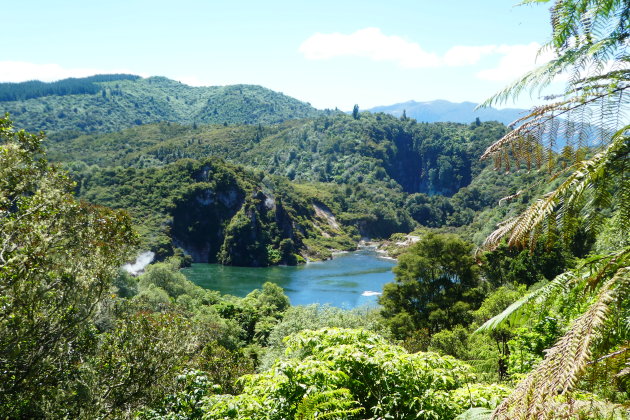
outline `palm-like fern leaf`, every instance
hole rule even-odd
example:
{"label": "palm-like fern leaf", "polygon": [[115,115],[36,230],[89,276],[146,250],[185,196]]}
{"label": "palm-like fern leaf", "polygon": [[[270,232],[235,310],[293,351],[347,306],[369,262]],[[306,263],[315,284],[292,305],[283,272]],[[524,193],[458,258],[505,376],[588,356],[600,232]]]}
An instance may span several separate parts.
{"label": "palm-like fern leaf", "polygon": [[[506,237],[509,246],[532,245],[543,228],[559,230],[566,238],[577,228],[579,216],[587,221],[581,225],[594,232],[602,223],[601,209],[610,209],[621,237],[626,237],[630,226],[630,126],[627,119],[630,102],[627,93],[630,86],[630,2],[626,0],[555,0],[551,10],[552,38],[540,51],[552,51],[555,57],[487,100],[482,106],[489,106],[516,96],[526,90],[544,89],[560,75],[569,75],[567,86],[561,94],[550,97],[553,102],[533,109],[530,114],[516,121],[516,128],[486,150],[482,158],[493,158],[497,167],[526,166],[528,171],[534,163],[540,170],[546,162],[547,170],[552,174],[559,156],[573,173],[558,187],[533,203],[523,213],[504,222],[486,239],[485,247],[492,250]],[[593,301],[585,312],[574,320],[567,332],[548,353],[538,366],[494,412],[493,418],[551,418],[559,404],[555,397],[572,389],[589,360],[593,341],[601,332],[612,303],[626,295],[630,286],[630,248],[622,248],[606,257],[588,262],[571,273],[565,273],[534,293],[516,302],[500,315],[486,322],[480,329],[492,328],[518,315],[526,304],[541,301],[561,289],[587,285],[582,299],[592,299],[591,290],[596,293]],[[549,2],[552,0],[523,0],[524,4]],[[565,146],[561,152],[555,150],[560,140],[564,140]],[[565,404],[562,409],[574,410]],[[584,277],[589,268],[594,270]]]}
{"label": "palm-like fern leaf", "polygon": [[[572,69],[573,76],[569,85],[579,85],[585,72],[604,73],[609,62],[623,63],[627,57],[628,44],[627,40],[630,35],[630,4],[624,0],[557,0],[551,10],[551,19],[553,32],[551,40],[540,50],[555,52],[556,57],[550,61],[529,72],[513,83],[484,102],[481,106],[490,106],[516,96],[528,89],[541,89],[547,86],[559,75]],[[520,4],[546,3],[551,0],[524,0]]]}
{"label": "palm-like fern leaf", "polygon": [[552,294],[559,289],[566,289],[571,282],[575,281],[576,277],[574,270],[560,274],[552,281],[519,299],[506,308],[504,311],[488,320],[478,328],[475,332],[493,330],[509,321],[517,319],[523,311],[524,307],[536,302],[540,302],[545,300]]}
{"label": "palm-like fern leaf", "polygon": [[587,311],[574,321],[566,334],[548,351],[544,361],[518,385],[514,392],[496,409],[493,415],[493,419],[512,419],[545,418],[549,415],[549,401],[553,399],[555,395],[561,395],[572,389],[579,375],[585,367],[590,358],[590,345],[600,332],[611,304],[615,300],[618,290],[623,287],[627,287],[630,280],[630,267],[625,266],[618,269],[615,274],[602,285],[593,304],[589,307]]}
{"label": "palm-like fern leaf", "polygon": [[478,332],[495,329],[500,326],[509,321],[517,320],[522,313],[525,307],[532,304],[541,304],[557,293],[567,291],[579,284],[587,284],[589,288],[594,289],[611,269],[611,267],[622,267],[630,261],[630,246],[613,254],[601,257],[594,257],[585,261],[574,269],[563,273],[559,275],[550,282],[528,294],[510,305],[501,313],[488,320],[475,331]]}
{"label": "palm-like fern leaf", "polygon": [[[489,235],[484,243],[484,247],[491,250],[496,248],[504,237],[508,237],[508,246],[523,246],[529,243],[535,232],[535,228],[541,224],[544,220],[562,208],[566,210],[575,207],[586,191],[593,191],[592,187],[598,183],[608,180],[616,174],[620,176],[622,194],[628,194],[625,189],[630,187],[626,170],[627,158],[630,151],[630,137],[626,133],[630,126],[626,126],[615,134],[611,143],[606,150],[597,154],[591,159],[580,162],[574,166],[575,170],[558,188],[539,199],[517,217],[510,219],[499,226],[493,233]],[[605,194],[607,190],[603,189],[597,193]],[[595,199],[602,200],[601,196]]]}

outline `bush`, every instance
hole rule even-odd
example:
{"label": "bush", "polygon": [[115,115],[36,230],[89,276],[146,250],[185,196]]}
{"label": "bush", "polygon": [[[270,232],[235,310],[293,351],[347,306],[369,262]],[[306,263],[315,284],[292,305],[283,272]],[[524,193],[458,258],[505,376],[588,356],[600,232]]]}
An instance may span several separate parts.
{"label": "bush", "polygon": [[204,407],[206,419],[230,418],[277,419],[295,418],[297,412],[315,399],[327,401],[326,412],[330,418],[364,418],[369,417],[388,418],[451,419],[461,410],[451,393],[472,379],[469,366],[451,357],[428,353],[409,354],[401,347],[391,344],[381,336],[364,330],[334,329],[306,330],[286,338],[288,359],[278,361],[268,370],[259,374],[243,376],[244,392],[238,395],[220,395],[209,397]]}

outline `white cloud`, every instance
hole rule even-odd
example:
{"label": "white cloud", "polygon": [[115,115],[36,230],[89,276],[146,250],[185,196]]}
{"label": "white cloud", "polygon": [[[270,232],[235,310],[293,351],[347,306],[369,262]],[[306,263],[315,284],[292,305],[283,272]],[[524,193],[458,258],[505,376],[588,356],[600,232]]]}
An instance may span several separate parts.
{"label": "white cloud", "polygon": [[441,61],[437,55],[425,51],[416,43],[410,42],[398,36],[390,36],[383,34],[379,28],[365,28],[348,35],[339,33],[326,34],[316,33],[303,42],[298,49],[308,60],[322,60],[345,56],[351,56],[368,58],[377,61],[393,61],[406,68],[438,67]]}
{"label": "white cloud", "polygon": [[38,80],[48,82],[71,77],[84,77],[99,74],[126,73],[139,74],[136,72],[131,72],[128,70],[109,70],[89,68],[64,68],[57,64],[41,64],[17,61],[0,61],[0,82],[20,82],[32,80]]}
{"label": "white cloud", "polygon": [[493,56],[500,56],[499,64],[495,67],[479,71],[474,75],[480,79],[505,82],[514,79],[537,66],[549,61],[552,57],[552,53],[547,53],[537,56],[540,44],[533,42],[529,44],[511,45],[453,46],[441,56],[423,49],[419,44],[408,41],[398,36],[383,34],[379,28],[365,28],[350,34],[333,33],[329,34],[316,33],[307,39],[300,45],[299,50],[307,60],[324,60],[338,57],[349,56],[366,58],[376,61],[392,61],[404,68],[425,68],[470,66],[477,65],[486,57]]}
{"label": "white cloud", "polygon": [[494,45],[487,45],[485,46],[455,46],[449,49],[445,54],[443,58],[443,63],[448,66],[462,66],[478,64],[482,57],[493,54],[497,52],[497,47]]}
{"label": "white cloud", "polygon": [[553,52],[545,52],[540,55],[538,53],[541,45],[533,41],[532,43],[523,45],[501,45],[496,47],[496,53],[502,56],[497,66],[493,68],[482,70],[476,73],[476,77],[484,80],[504,82],[508,82],[514,80],[529,71],[553,59]]}

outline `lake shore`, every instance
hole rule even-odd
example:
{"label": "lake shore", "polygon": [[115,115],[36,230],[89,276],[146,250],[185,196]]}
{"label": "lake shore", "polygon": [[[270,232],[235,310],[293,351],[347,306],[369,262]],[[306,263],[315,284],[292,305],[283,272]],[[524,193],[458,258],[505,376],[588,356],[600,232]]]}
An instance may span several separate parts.
{"label": "lake shore", "polygon": [[364,238],[360,240],[357,246],[357,250],[366,249],[372,250],[378,254],[381,258],[385,258],[390,260],[397,261],[397,257],[405,251],[410,246],[417,242],[420,238],[420,236],[408,234],[407,235],[401,234],[400,238],[391,238],[388,240],[375,241],[368,238]]}

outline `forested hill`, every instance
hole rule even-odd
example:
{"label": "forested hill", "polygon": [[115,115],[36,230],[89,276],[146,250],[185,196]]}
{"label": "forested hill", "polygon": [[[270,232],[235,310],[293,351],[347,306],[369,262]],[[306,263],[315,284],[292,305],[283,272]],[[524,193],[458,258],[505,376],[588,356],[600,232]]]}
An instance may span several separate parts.
{"label": "forested hill", "polygon": [[189,125],[200,124],[273,124],[291,119],[312,117],[322,113],[308,104],[274,91],[256,85],[238,85],[207,87],[193,87],[162,77],[143,78],[131,75],[98,75],[85,78],[73,78],[51,83],[34,81],[21,83],[0,83],[0,111],[4,114],[8,111],[16,124],[29,130],[51,133],[65,131],[76,131],[84,133],[117,131],[136,125],[166,121]]}
{"label": "forested hill", "polygon": [[380,106],[369,109],[370,112],[384,112],[400,118],[404,113],[408,118],[413,118],[420,122],[452,122],[467,123],[478,118],[482,121],[497,121],[507,125],[512,123],[518,118],[523,116],[526,110],[510,108],[502,109],[489,108],[477,109],[478,104],[471,102],[454,103],[444,100],[439,100],[424,102],[418,102],[412,101],[385,106]]}
{"label": "forested hill", "polygon": [[227,126],[220,125],[192,126],[164,123],[137,127],[114,133],[81,136],[76,138],[52,135],[48,147],[50,159],[61,161],[81,161],[89,165],[109,166],[120,165],[138,167],[159,166],[185,158],[199,159],[209,155],[216,155],[236,163],[259,168],[270,174],[287,176],[290,180],[312,182],[332,182],[338,184],[352,184],[381,181],[392,187],[397,186],[407,193],[422,193],[450,196],[469,184],[482,168],[478,158],[485,148],[505,133],[505,126],[497,123],[462,124],[448,123],[427,124],[382,114],[361,113],[357,118],[340,114],[268,126]]}
{"label": "forested hill", "polygon": [[[485,148],[505,133],[505,126],[495,122],[462,124],[450,123],[418,123],[414,120],[396,118],[390,115],[364,112],[355,117],[341,113],[302,120],[293,120],[274,125],[208,125],[188,126],[172,123],[160,123],[134,127],[120,132],[70,137],[58,134],[46,141],[49,159],[63,163],[78,181],[78,194],[89,201],[117,208],[138,208],[133,211],[150,248],[166,243],[164,235],[156,242],[151,236],[162,223],[166,213],[155,210],[155,205],[134,194],[145,186],[151,190],[173,191],[186,188],[190,177],[175,176],[179,181],[165,189],[162,180],[181,159],[203,160],[210,156],[220,157],[232,163],[254,169],[259,183],[266,177],[290,180],[301,201],[325,204],[347,232],[374,238],[386,238],[396,232],[410,232],[417,225],[465,229],[466,236],[477,241],[509,210],[509,205],[492,212],[499,199],[516,192],[535,175],[519,174],[500,176],[478,158]],[[319,237],[318,243],[303,242],[310,251],[321,246],[339,248],[335,243],[324,244],[320,239],[326,235],[312,234],[305,239]],[[301,210],[289,214],[313,216]]]}

